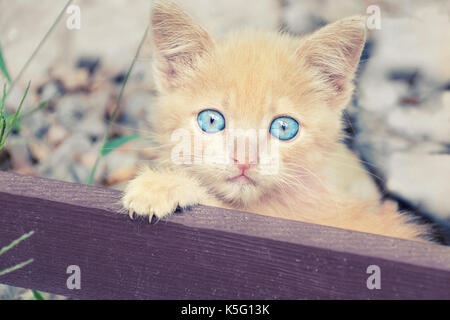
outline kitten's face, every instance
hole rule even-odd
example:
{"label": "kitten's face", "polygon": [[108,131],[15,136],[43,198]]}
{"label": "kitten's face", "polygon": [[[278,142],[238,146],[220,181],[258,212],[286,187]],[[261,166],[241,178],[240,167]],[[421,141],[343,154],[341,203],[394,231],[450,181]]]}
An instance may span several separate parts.
{"label": "kitten's face", "polygon": [[[333,68],[323,76],[322,56],[314,60],[320,48],[316,48],[316,37],[312,37],[309,42],[284,35],[244,32],[215,43],[198,29],[190,34],[192,22],[177,9],[163,5],[154,11],[154,30],[155,48],[160,50],[156,61],[156,67],[161,94],[157,112],[152,119],[157,139],[165,148],[161,155],[172,162],[179,153],[180,145],[185,157],[189,151],[188,161],[181,165],[202,181],[217,196],[230,204],[246,205],[256,201],[269,192],[287,191],[293,184],[306,186],[312,183],[323,162],[338,142],[340,131],[340,112],[350,96],[351,90],[350,80],[354,69],[332,74]],[[173,30],[164,24],[163,34],[158,33],[162,28],[157,15],[164,15],[167,22],[167,14],[176,16],[179,22]],[[181,51],[177,52],[172,37],[167,37],[171,32],[180,37],[189,35],[180,45]],[[329,49],[334,56],[339,49],[333,48]],[[263,152],[265,144],[269,144],[269,152]],[[212,146],[216,148],[214,154],[209,152]],[[172,39],[170,44],[164,43],[165,39]],[[324,52],[323,56],[327,56],[331,52]],[[360,48],[357,53],[359,59]]]}

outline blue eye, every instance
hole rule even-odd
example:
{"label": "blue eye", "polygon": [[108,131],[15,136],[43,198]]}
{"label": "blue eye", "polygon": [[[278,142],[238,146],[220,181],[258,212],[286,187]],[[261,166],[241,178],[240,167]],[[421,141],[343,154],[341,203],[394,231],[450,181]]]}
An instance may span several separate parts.
{"label": "blue eye", "polygon": [[270,126],[270,133],[275,137],[281,140],[285,141],[290,140],[296,136],[299,130],[299,123],[294,119],[290,117],[282,116],[284,117],[279,117],[273,120]]}
{"label": "blue eye", "polygon": [[216,133],[225,129],[225,119],[221,113],[217,111],[213,110],[204,110],[198,114],[198,116],[197,120],[200,127],[204,132],[211,133]]}

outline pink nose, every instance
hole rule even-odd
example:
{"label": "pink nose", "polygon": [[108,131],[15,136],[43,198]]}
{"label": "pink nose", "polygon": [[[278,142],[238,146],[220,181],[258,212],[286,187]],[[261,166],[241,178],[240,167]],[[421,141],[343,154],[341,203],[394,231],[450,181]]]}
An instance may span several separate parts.
{"label": "pink nose", "polygon": [[246,170],[250,169],[251,165],[248,160],[247,158],[246,161],[244,163],[240,163],[236,158],[233,158],[234,162],[239,169],[244,173]]}
{"label": "pink nose", "polygon": [[246,163],[244,164],[238,164],[237,167],[244,172],[245,171],[249,169],[250,168],[250,164]]}

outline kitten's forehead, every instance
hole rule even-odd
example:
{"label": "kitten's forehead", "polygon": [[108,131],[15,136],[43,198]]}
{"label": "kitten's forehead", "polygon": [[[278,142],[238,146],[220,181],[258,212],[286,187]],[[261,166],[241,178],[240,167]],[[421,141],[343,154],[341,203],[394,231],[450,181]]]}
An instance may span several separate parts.
{"label": "kitten's forehead", "polygon": [[282,80],[284,73],[289,69],[292,73],[297,66],[296,61],[296,48],[299,44],[294,39],[277,34],[265,33],[249,33],[243,32],[229,37],[218,43],[212,58],[216,67],[226,72],[219,75],[229,81],[234,81],[241,84],[245,81],[248,85],[273,85],[278,81]]}
{"label": "kitten's forehead", "polygon": [[221,92],[224,97],[222,103],[224,108],[236,118],[242,118],[260,120],[266,115],[272,115],[289,111],[284,109],[294,104],[293,100],[300,95],[306,87],[299,85],[308,77],[303,77],[302,67],[296,57],[296,50],[299,40],[277,34],[257,33],[243,33],[225,39],[218,44],[215,51],[202,67],[202,82],[212,86],[214,91]]}
{"label": "kitten's forehead", "polygon": [[294,103],[287,97],[275,97],[270,90],[258,96],[247,97],[249,96],[238,91],[232,90],[226,95],[225,101],[223,105],[223,109],[233,122],[237,126],[242,129],[265,127],[268,122],[272,121],[275,116],[284,115],[290,115],[295,112]]}

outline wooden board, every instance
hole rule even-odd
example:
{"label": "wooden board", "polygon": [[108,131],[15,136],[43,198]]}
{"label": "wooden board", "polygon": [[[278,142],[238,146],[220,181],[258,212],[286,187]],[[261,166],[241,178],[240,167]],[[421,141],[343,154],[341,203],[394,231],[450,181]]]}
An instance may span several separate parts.
{"label": "wooden board", "polygon": [[[450,247],[403,240],[217,208],[199,206],[188,212],[179,213],[152,225],[143,219],[133,221],[123,214],[119,214],[121,193],[113,190],[0,172],[0,248],[33,229],[34,235],[0,257],[0,270],[31,258],[35,261],[24,268],[0,277],[0,283],[39,290],[81,299],[403,299],[450,299]],[[81,268],[81,289],[67,289],[66,282],[68,278],[67,267],[75,264]],[[381,271],[381,289],[368,290],[366,282],[370,274],[366,272],[369,265],[378,265]]]}

